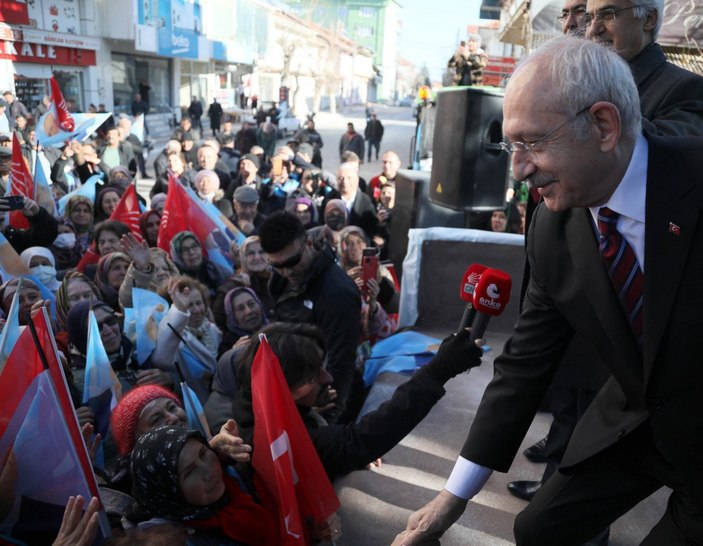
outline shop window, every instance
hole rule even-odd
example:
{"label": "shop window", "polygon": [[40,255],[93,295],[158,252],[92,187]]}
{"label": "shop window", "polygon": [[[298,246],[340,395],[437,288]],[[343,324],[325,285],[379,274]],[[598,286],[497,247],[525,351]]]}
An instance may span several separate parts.
{"label": "shop window", "polygon": [[131,105],[137,93],[141,94],[143,99],[149,104],[149,113],[170,112],[172,107],[170,92],[170,61],[166,59],[160,59],[112,53],[112,62],[114,113],[131,113]]}

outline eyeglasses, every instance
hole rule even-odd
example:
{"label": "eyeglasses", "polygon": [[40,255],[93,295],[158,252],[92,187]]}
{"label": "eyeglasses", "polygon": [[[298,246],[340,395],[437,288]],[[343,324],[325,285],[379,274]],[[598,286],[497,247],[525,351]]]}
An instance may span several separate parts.
{"label": "eyeglasses", "polygon": [[585,6],[579,6],[572,9],[566,9],[562,10],[561,14],[555,18],[562,23],[567,20],[571,15],[577,20],[581,20],[586,14],[586,10]]}
{"label": "eyeglasses", "polygon": [[307,245],[304,240],[301,246],[297,253],[289,258],[283,262],[279,263],[273,263],[269,259],[268,264],[275,269],[280,270],[287,269],[291,269],[298,265],[301,262],[303,253]]}
{"label": "eyeglasses", "polygon": [[561,129],[572,122],[582,114],[588,111],[592,105],[589,105],[579,111],[573,116],[537,140],[532,142],[516,142],[504,141],[500,143],[501,149],[509,153],[520,152],[534,152],[534,148],[544,143]]}
{"label": "eyeglasses", "polygon": [[603,23],[611,21],[615,19],[617,13],[641,7],[640,5],[632,5],[632,6],[621,8],[604,8],[599,10],[594,13],[585,13],[583,17],[584,22],[588,27],[594,22],[603,22]]}
{"label": "eyeglasses", "polygon": [[181,248],[181,252],[182,254],[186,254],[192,251],[200,250],[200,245],[192,245],[190,246],[182,246]]}
{"label": "eyeglasses", "polygon": [[107,325],[109,327],[113,327],[117,325],[118,323],[117,318],[113,316],[109,316],[97,323],[99,331],[100,330],[101,330],[103,326]]}

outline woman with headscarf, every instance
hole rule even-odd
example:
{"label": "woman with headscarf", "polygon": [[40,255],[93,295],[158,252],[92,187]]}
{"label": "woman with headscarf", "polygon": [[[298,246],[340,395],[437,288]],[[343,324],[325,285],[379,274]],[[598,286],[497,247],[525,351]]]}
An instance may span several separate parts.
{"label": "woman with headscarf", "polygon": [[132,294],[132,288],[138,288],[158,292],[159,288],[169,279],[179,274],[177,267],[171,260],[166,252],[158,248],[147,248],[145,240],[139,243],[132,233],[123,236],[121,241],[122,249],[132,260],[119,292],[119,301],[123,309],[133,307]]}
{"label": "woman with headscarf", "polygon": [[204,257],[203,249],[198,237],[192,232],[188,231],[184,231],[176,234],[172,239],[170,243],[170,257],[182,273],[205,284],[208,288],[208,295],[211,296],[215,294],[218,287],[225,280],[225,276],[221,272],[216,266]]}
{"label": "woman with headscarf", "polygon": [[144,239],[147,243],[149,247],[153,248],[157,246],[158,237],[161,219],[161,215],[157,212],[153,210],[147,210],[140,215],[138,221],[141,234]]}
{"label": "woman with headscarf", "polygon": [[151,199],[150,204],[150,208],[154,211],[161,215],[162,215],[163,211],[166,201],[167,196],[166,193],[156,193]]}
{"label": "woman with headscarf", "polygon": [[221,183],[218,175],[214,170],[204,169],[197,172],[193,184],[200,199],[206,202],[213,204],[224,216],[228,218],[232,216],[233,212],[232,204],[231,200],[225,198],[224,190],[220,186]]}
{"label": "woman with headscarf", "polygon": [[110,306],[99,300],[93,301],[81,301],[72,307],[66,319],[70,352],[70,364],[73,375],[74,386],[79,394],[79,399],[83,400],[85,369],[88,346],[88,324],[89,312],[93,310],[100,334],[101,341],[109,359],[110,364],[121,384],[123,395],[138,385],[153,384],[173,388],[176,383],[175,378],[169,373],[154,367],[148,360],[140,367],[134,355],[134,345],[123,333],[122,328],[117,316]]}
{"label": "woman with headscarf", "polygon": [[267,260],[267,255],[261,247],[259,235],[246,237],[239,248],[238,253],[240,264],[238,272],[229,278],[217,288],[217,292],[212,304],[212,309],[216,324],[225,333],[227,329],[227,319],[224,301],[228,292],[234,288],[241,287],[250,287],[255,293],[263,307],[265,316],[269,318],[273,317],[275,302],[269,292],[268,283],[271,276],[271,270]]}
{"label": "woman with headscarf", "polygon": [[66,330],[66,318],[71,307],[82,301],[86,301],[99,300],[101,296],[100,289],[85,275],[77,271],[73,270],[66,273],[56,293],[56,304],[57,326],[59,332]]}
{"label": "woman with headscarf", "polygon": [[[171,372],[179,371],[203,404],[210,392],[210,382],[215,370],[222,334],[215,324],[210,319],[209,299],[206,287],[198,281],[186,276],[176,276],[169,280],[167,285],[161,287],[159,294],[172,304],[166,315],[159,323],[155,349],[151,356],[153,364],[163,370]],[[196,374],[187,363],[197,361],[198,369]]]}
{"label": "woman with headscarf", "polygon": [[75,195],[68,199],[65,210],[65,217],[71,221],[75,229],[77,242],[82,254],[86,251],[90,244],[94,218],[94,205],[91,199],[83,195]]}
{"label": "woman with headscarf", "polygon": [[[131,495],[131,482],[129,474],[129,458],[136,442],[142,435],[163,425],[187,426],[187,417],[181,400],[172,390],[156,385],[144,385],[135,387],[123,396],[114,409],[110,418],[112,431],[120,456],[115,465],[107,470],[110,481],[110,486]],[[237,434],[237,426],[235,421],[231,419],[224,421],[217,434],[214,434],[208,443],[224,460],[236,462],[246,462],[250,460],[251,447],[245,444]]]}
{"label": "woman with headscarf", "polygon": [[6,282],[0,286],[0,304],[6,318],[9,313],[13,299],[18,290],[21,292],[18,301],[19,308],[18,311],[19,325],[26,325],[32,307],[38,302],[42,301],[42,296],[39,288],[30,278],[16,278]]}
{"label": "woman with headscarf", "polygon": [[101,222],[108,219],[116,207],[120,200],[123,193],[122,189],[112,186],[105,186],[97,194],[95,204],[95,222]]}
{"label": "woman with headscarf", "polygon": [[117,313],[121,313],[121,310],[118,299],[119,291],[122,285],[131,262],[130,257],[122,252],[112,252],[101,257],[97,265],[95,279],[95,283],[101,293],[101,300],[112,308]]}
{"label": "woman with headscarf", "polygon": [[83,254],[80,245],[77,240],[76,230],[72,222],[67,217],[56,217],[58,224],[58,234],[50,248],[55,260],[57,270],[61,272],[74,267],[78,264]]}
{"label": "woman with headscarf", "polygon": [[324,225],[310,229],[308,232],[311,238],[315,240],[325,240],[338,257],[341,253],[340,242],[340,233],[348,225],[348,213],[345,203],[340,199],[331,199],[325,204],[323,217],[324,221]]}
{"label": "woman with headscarf", "polygon": [[50,250],[44,247],[35,246],[26,249],[20,254],[20,258],[38,280],[49,290],[55,295],[60,283],[57,279],[56,262],[54,256]]}
{"label": "woman with headscarf", "polygon": [[[274,546],[281,543],[276,515],[271,513],[254,499],[238,479],[232,477],[226,472],[217,456],[200,433],[183,427],[166,425],[148,432],[138,439],[131,455],[130,467],[135,503],[125,512],[125,517],[129,522],[138,523],[157,518],[162,523],[180,522],[193,530],[189,533],[198,538],[204,531],[213,543],[229,546],[240,545]],[[204,489],[202,482],[207,477],[208,487]],[[330,538],[324,535],[315,538]]]}
{"label": "woman with headscarf", "polygon": [[222,341],[220,347],[220,354],[232,348],[241,338],[247,338],[269,322],[264,308],[256,293],[249,287],[237,287],[232,289],[225,295],[224,304],[227,328],[223,332]]}
{"label": "woman with headscarf", "polygon": [[292,207],[292,211],[300,220],[306,230],[318,226],[318,211],[311,198],[306,196],[302,196],[296,198],[293,202]]}

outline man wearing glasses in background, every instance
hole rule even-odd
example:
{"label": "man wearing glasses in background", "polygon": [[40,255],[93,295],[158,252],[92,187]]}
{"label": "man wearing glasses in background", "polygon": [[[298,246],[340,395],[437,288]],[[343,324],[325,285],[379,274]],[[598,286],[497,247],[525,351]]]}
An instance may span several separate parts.
{"label": "man wearing glasses in background", "polygon": [[586,37],[610,47],[630,64],[639,93],[642,114],[645,119],[644,129],[660,135],[678,136],[703,134],[703,77],[668,62],[661,47],[656,41],[663,22],[664,0],[588,0],[585,17]]}
{"label": "man wearing glasses in background", "polygon": [[295,215],[279,211],[270,215],[259,227],[260,242],[263,250],[268,254],[268,263],[274,271],[268,287],[275,302],[274,317],[276,321],[314,324],[322,330],[327,348],[328,370],[334,380],[332,386],[337,392],[336,406],[333,412],[325,415],[327,422],[336,422],[343,413],[351,387],[355,367],[356,349],[360,339],[361,317],[361,304],[359,291],[353,281],[337,263],[330,247],[322,241],[318,244],[309,239],[301,222]]}

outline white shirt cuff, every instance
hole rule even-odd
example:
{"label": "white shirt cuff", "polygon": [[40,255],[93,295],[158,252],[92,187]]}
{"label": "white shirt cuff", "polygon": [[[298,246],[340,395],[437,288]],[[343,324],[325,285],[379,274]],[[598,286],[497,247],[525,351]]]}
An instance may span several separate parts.
{"label": "white shirt cuff", "polygon": [[466,459],[460,456],[457,460],[451,474],[446,483],[445,489],[454,495],[465,500],[469,500],[481,490],[494,470],[481,466]]}

